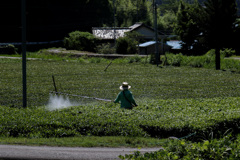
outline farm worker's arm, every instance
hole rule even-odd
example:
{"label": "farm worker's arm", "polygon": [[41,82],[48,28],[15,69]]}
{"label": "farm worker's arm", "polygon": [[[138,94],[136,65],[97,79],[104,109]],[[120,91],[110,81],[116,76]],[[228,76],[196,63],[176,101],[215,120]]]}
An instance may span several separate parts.
{"label": "farm worker's arm", "polygon": [[119,102],[121,98],[121,92],[120,92],[117,97],[114,101],[114,103],[119,103]]}

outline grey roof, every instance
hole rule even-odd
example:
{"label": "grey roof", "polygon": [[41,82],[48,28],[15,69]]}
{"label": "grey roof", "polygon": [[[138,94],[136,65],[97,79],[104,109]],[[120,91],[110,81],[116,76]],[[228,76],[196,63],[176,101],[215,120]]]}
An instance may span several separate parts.
{"label": "grey roof", "polygon": [[183,47],[181,45],[182,41],[174,40],[169,41],[165,42],[170,46],[173,48],[171,49],[180,49]]}
{"label": "grey roof", "polygon": [[145,47],[150,46],[156,43],[156,41],[150,41],[143,43],[138,46],[140,47]]}
{"label": "grey roof", "polygon": [[132,29],[130,30],[133,30],[143,25],[143,23],[136,23],[128,28]]}
{"label": "grey roof", "polygon": [[[149,41],[144,43],[143,43],[138,46],[140,47],[146,47],[156,44],[156,41]],[[167,45],[171,47],[170,45],[164,43],[164,45]],[[160,42],[158,42],[158,44],[163,44]]]}

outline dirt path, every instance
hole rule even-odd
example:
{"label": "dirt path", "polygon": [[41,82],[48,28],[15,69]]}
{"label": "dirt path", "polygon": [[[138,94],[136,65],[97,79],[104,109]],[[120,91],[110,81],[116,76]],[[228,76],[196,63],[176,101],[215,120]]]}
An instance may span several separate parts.
{"label": "dirt path", "polygon": [[112,160],[119,159],[118,156],[133,153],[138,150],[142,153],[147,152],[151,152],[156,151],[163,148],[144,148],[140,149],[134,148],[109,148],[103,147],[105,148],[95,147],[91,148],[75,147],[50,147],[46,146],[42,147],[36,146],[30,146],[10,145],[0,145],[0,159],[2,160],[9,159],[34,160],[68,160]]}
{"label": "dirt path", "polygon": [[[114,59],[115,58],[132,57],[136,56],[136,55],[132,55],[116,54],[101,54],[88,52],[84,52],[73,50],[57,49],[51,49],[47,50],[47,51],[54,54],[70,54],[78,57],[82,56],[95,57],[112,58]],[[138,56],[142,57],[146,57],[148,55],[138,55]]]}

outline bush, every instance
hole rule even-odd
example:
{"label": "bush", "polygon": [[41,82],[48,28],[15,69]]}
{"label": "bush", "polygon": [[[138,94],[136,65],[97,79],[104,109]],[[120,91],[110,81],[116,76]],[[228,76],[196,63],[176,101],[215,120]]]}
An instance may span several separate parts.
{"label": "bush", "polygon": [[239,137],[236,141],[233,141],[233,137],[230,136],[232,135],[228,135],[223,138],[219,140],[213,139],[215,140],[210,141],[206,140],[200,143],[191,143],[183,140],[179,141],[169,141],[169,143],[165,144],[163,149],[160,150],[155,152],[142,154],[138,151],[137,151],[133,154],[123,156],[119,156],[119,158],[124,159],[130,159],[134,160],[135,159],[148,160],[163,159],[161,160],[178,159],[206,159],[210,160],[221,159],[239,159],[240,157],[239,144],[238,146],[239,141]]}
{"label": "bush", "polygon": [[215,51],[213,50],[209,50],[205,55],[201,56],[184,56],[184,55],[180,53],[181,54],[177,54],[167,53],[165,56],[161,57],[161,59],[164,63],[165,61],[165,65],[178,66],[188,66],[200,68],[201,67],[210,68],[215,66]]}
{"label": "bush", "polygon": [[221,63],[221,68],[225,70],[238,71],[240,71],[240,61],[239,60],[229,59],[224,59]]}
{"label": "bush", "polygon": [[166,55],[167,59],[167,64],[171,64],[173,66],[180,66],[183,59],[184,58],[182,54],[181,53],[176,55],[172,54],[168,54]]}
{"label": "bush", "polygon": [[230,57],[235,54],[235,50],[230,49],[226,48],[226,49],[220,51],[221,55],[224,57]]}
{"label": "bush", "polygon": [[108,44],[102,44],[97,46],[97,52],[103,54],[114,54],[116,52],[114,47],[111,46],[110,43],[106,43]]}
{"label": "bush", "polygon": [[121,37],[117,39],[116,48],[116,52],[119,54],[136,54],[137,52],[137,41],[133,40],[132,38],[126,37]]}
{"label": "bush", "polygon": [[12,55],[13,54],[17,54],[17,48],[15,48],[15,46],[11,44],[7,44],[9,45],[0,46],[0,54],[7,54]]}
{"label": "bush", "polygon": [[128,58],[128,62],[131,63],[137,62],[141,62],[142,58],[140,56],[136,55],[137,56],[130,57]]}
{"label": "bush", "polygon": [[69,50],[73,50],[86,51],[95,52],[96,50],[96,46],[97,38],[95,38],[91,33],[85,32],[76,31],[69,33],[69,37],[65,37],[64,40],[64,47]]}

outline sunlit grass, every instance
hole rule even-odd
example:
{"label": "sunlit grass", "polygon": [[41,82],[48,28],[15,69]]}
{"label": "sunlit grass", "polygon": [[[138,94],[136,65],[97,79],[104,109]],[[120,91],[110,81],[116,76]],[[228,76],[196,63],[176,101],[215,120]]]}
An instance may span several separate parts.
{"label": "sunlit grass", "polygon": [[148,138],[138,137],[117,137],[109,136],[105,137],[89,136],[83,136],[81,137],[77,137],[57,138],[25,138],[17,137],[19,138],[7,137],[0,137],[0,144],[22,145],[43,146],[55,146],[74,147],[158,147],[164,145],[162,144],[167,142],[167,140],[165,139]]}

